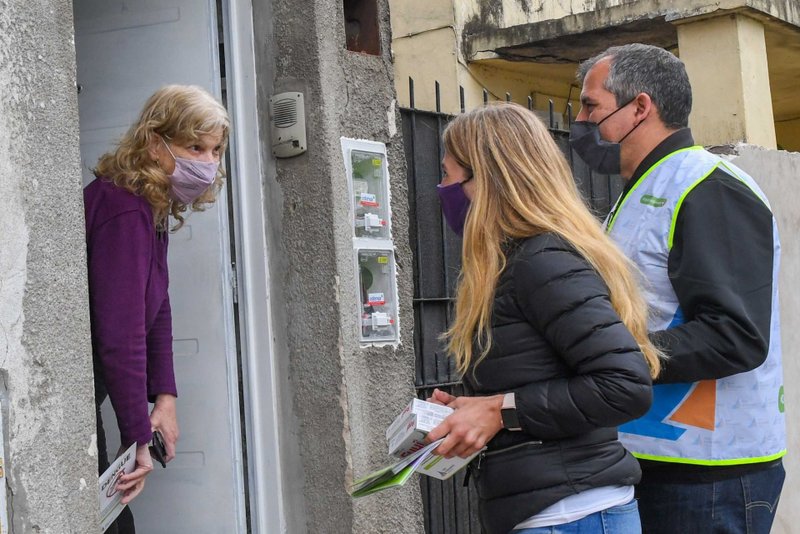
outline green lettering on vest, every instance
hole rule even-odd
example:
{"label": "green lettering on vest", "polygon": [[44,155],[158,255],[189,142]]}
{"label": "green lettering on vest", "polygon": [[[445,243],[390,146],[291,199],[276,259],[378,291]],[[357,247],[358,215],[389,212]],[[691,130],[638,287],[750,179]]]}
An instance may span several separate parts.
{"label": "green lettering on vest", "polygon": [[654,207],[662,207],[666,203],[667,199],[653,196],[648,194],[646,194],[641,197],[640,202],[643,204],[648,205]]}

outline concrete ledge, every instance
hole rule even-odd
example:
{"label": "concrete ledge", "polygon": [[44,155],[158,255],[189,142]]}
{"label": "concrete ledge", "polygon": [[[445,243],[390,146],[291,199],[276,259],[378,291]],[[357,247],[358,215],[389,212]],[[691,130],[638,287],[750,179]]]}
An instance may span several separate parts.
{"label": "concrete ledge", "polygon": [[[642,1],[575,14],[560,18],[502,28],[477,18],[466,23],[463,32],[463,54],[468,61],[499,57],[547,62],[579,61],[588,57],[598,50],[612,45],[638,41],[668,48],[678,45],[673,24],[680,21],[744,10],[753,17],[800,27],[800,6],[793,0],[720,0],[692,6],[687,2],[662,2],[658,0],[642,0]],[[576,42],[576,36],[582,36],[583,40]]]}

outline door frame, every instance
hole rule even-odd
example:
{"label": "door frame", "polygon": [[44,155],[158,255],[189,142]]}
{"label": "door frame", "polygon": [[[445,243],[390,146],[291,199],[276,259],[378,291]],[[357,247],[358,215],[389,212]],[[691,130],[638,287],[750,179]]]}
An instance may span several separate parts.
{"label": "door frame", "polygon": [[270,250],[267,244],[266,229],[269,222],[265,216],[265,194],[261,179],[266,167],[262,161],[260,149],[261,133],[259,132],[252,0],[223,0],[223,23],[228,110],[232,120],[232,132],[230,146],[232,176],[247,178],[228,181],[234,199],[233,206],[236,271],[238,290],[244,409],[244,426],[247,444],[246,450],[251,527],[255,533],[286,533],[286,524],[279,428],[278,374],[274,356],[276,351],[273,339],[274,326],[271,302],[272,280],[269,268]]}

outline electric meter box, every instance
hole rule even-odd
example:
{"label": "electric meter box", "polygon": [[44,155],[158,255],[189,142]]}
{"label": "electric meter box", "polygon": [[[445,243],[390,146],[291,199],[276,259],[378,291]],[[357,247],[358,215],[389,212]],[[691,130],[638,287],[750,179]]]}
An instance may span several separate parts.
{"label": "electric meter box", "polygon": [[343,146],[352,206],[354,237],[361,238],[391,239],[390,222],[388,168],[384,145],[367,141],[351,140],[343,140]]}
{"label": "electric meter box", "polygon": [[388,164],[385,144],[373,141],[342,138],[341,143],[347,179],[350,202],[349,216],[352,228],[353,256],[358,288],[356,312],[360,343],[364,346],[399,342],[399,334],[396,268],[390,224],[391,215]]}
{"label": "electric meter box", "polygon": [[394,256],[392,250],[357,249],[357,266],[359,293],[360,331],[360,339],[361,343],[386,342],[397,342],[397,315],[396,278]]}

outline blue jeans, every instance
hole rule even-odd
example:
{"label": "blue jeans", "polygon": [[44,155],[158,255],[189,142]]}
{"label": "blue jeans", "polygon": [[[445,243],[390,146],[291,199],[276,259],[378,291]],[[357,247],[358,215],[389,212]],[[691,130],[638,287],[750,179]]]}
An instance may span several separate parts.
{"label": "blue jeans", "polygon": [[644,534],[672,534],[686,532],[709,534],[768,534],[774,518],[785,476],[783,465],[779,463],[766,469],[726,480],[708,483],[663,484],[649,484],[645,481],[636,487]]}
{"label": "blue jeans", "polygon": [[637,534],[642,533],[636,499],[626,504],[612,507],[602,511],[591,514],[581,519],[565,524],[516,530],[512,530],[510,534]]}

